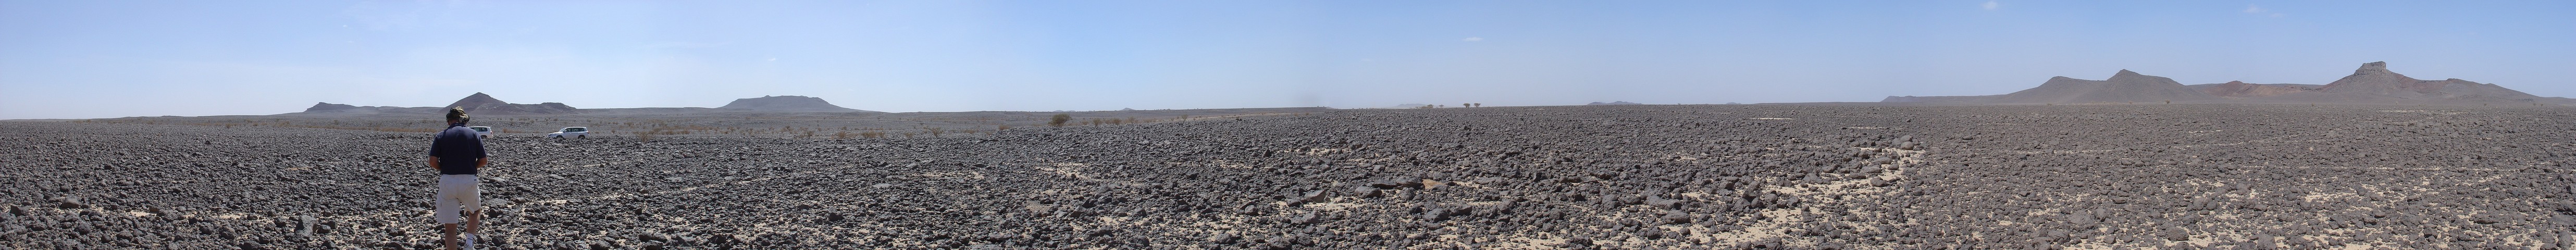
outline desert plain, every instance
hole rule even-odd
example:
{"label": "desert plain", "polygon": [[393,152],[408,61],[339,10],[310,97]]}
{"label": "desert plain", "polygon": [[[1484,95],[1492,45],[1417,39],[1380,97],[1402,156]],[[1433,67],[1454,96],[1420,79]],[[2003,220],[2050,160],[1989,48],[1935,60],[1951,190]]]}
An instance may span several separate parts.
{"label": "desert plain", "polygon": [[[2200,104],[2124,105],[1954,106],[1640,105],[1203,112],[1151,122],[1043,126],[1043,112],[977,120],[1022,125],[979,132],[859,137],[792,134],[838,123],[933,124],[925,121],[804,116],[785,126],[742,117],[476,116],[479,121],[523,127],[659,123],[705,124],[692,134],[600,133],[589,138],[551,139],[515,130],[485,141],[494,156],[481,185],[489,212],[486,249],[954,248],[1005,249],[2387,249],[2415,248],[2568,249],[2576,234],[2576,110],[2560,106]],[[424,132],[223,123],[239,117],[0,121],[0,214],[0,247],[14,249],[431,248],[435,242],[430,203],[434,173],[422,163],[431,134]],[[434,115],[277,118],[304,124],[387,124],[435,128]]]}

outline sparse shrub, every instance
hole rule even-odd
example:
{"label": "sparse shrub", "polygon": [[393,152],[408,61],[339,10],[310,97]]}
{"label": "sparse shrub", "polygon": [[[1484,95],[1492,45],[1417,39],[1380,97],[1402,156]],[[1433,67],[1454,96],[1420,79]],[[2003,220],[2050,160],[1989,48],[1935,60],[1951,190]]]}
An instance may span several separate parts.
{"label": "sparse shrub", "polygon": [[1062,126],[1071,119],[1070,114],[1056,114],[1051,116],[1049,120],[1048,125],[1058,127]]}
{"label": "sparse shrub", "polygon": [[933,137],[938,137],[942,135],[945,129],[937,127],[930,127],[925,130]]}

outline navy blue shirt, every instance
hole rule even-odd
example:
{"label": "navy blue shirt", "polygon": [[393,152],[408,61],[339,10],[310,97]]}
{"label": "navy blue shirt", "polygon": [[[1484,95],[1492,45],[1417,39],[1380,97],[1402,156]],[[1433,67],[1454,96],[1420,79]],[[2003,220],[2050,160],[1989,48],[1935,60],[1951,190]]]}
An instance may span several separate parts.
{"label": "navy blue shirt", "polygon": [[480,141],[479,133],[472,129],[466,127],[461,123],[455,123],[436,135],[430,150],[430,156],[439,157],[438,168],[441,175],[471,175],[479,173],[475,161],[484,158],[488,155]]}

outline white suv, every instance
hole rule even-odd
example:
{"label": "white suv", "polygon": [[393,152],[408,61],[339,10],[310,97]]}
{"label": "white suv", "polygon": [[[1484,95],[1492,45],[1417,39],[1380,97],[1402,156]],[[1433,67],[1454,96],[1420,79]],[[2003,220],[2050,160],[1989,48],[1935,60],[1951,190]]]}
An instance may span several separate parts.
{"label": "white suv", "polygon": [[466,127],[473,130],[481,137],[484,138],[490,138],[493,133],[497,133],[498,131],[490,127],[486,126],[471,126],[473,127]]}
{"label": "white suv", "polygon": [[587,132],[587,127],[567,127],[561,129],[557,132],[551,133],[546,136],[549,138],[564,138],[568,137],[575,138],[586,138]]}

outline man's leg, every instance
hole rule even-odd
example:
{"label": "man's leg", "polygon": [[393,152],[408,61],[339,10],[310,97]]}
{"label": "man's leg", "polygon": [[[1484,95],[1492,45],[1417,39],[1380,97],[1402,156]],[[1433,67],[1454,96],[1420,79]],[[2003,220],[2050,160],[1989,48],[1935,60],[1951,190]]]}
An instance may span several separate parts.
{"label": "man's leg", "polygon": [[467,211],[466,213],[467,226],[465,232],[472,234],[481,235],[479,229],[481,225],[482,215],[479,211]]}
{"label": "man's leg", "polygon": [[438,193],[436,197],[436,203],[437,207],[434,213],[435,219],[442,225],[443,237],[441,238],[446,249],[458,249],[460,244],[457,225],[459,221],[460,213],[469,209],[480,209],[478,200],[472,200],[474,192],[472,184],[473,178],[466,176],[441,176],[438,185]]}
{"label": "man's leg", "polygon": [[442,188],[439,195],[435,196],[435,209],[433,215],[435,220],[439,223],[442,233],[441,241],[442,249],[458,249],[458,240],[457,221],[456,217],[460,207],[458,203],[451,193]]}
{"label": "man's leg", "polygon": [[479,190],[479,180],[474,180],[470,179],[465,182],[468,186],[462,189],[461,206],[466,222],[465,232],[479,236],[483,235],[479,231],[481,225],[483,205],[480,201]]}
{"label": "man's leg", "polygon": [[443,230],[443,236],[441,241],[443,245],[443,249],[459,249],[458,233],[456,224],[441,224]]}

